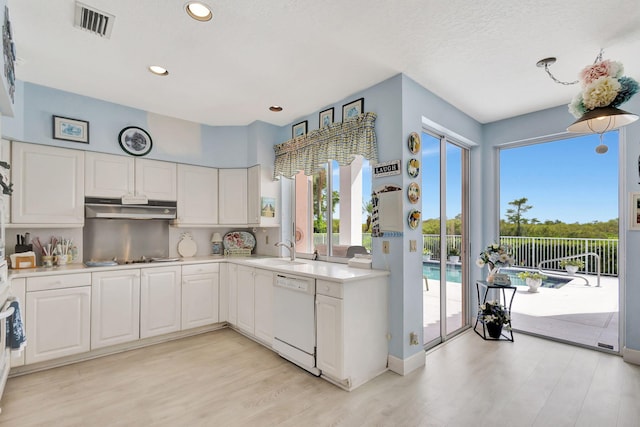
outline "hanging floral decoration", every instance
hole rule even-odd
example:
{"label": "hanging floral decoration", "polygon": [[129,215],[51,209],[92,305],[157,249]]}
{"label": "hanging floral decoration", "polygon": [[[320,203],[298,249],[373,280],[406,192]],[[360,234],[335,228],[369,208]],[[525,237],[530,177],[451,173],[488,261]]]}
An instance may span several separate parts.
{"label": "hanging floral decoration", "polygon": [[617,107],[626,102],[634,95],[638,92],[639,88],[638,82],[632,78],[623,75],[624,69],[622,63],[616,61],[604,60],[599,59],[593,64],[584,68],[579,75],[580,81],[582,88],[581,92],[577,94],[569,105],[569,111],[574,117],[579,118],[583,116],[586,112],[603,107]]}

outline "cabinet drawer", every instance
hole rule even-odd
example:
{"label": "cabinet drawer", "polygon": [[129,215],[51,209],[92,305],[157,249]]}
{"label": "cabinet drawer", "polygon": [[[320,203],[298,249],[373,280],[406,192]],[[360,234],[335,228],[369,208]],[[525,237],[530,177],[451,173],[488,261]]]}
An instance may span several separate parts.
{"label": "cabinet drawer", "polygon": [[26,288],[27,292],[46,290],[59,289],[83,286],[91,285],[91,273],[82,273],[80,274],[66,274],[27,278],[26,283]]}
{"label": "cabinet drawer", "polygon": [[188,265],[182,266],[182,274],[185,275],[201,274],[212,273],[219,273],[219,263],[210,263],[208,264],[202,264]]}
{"label": "cabinet drawer", "polygon": [[343,283],[332,282],[321,280],[317,280],[316,287],[316,294],[324,295],[329,296],[336,298],[343,299]]}

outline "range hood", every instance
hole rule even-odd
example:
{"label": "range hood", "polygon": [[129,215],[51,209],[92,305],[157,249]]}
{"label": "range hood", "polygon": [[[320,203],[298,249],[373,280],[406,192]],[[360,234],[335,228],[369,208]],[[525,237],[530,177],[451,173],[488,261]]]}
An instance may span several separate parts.
{"label": "range hood", "polygon": [[154,219],[171,220],[176,218],[176,202],[156,201],[151,200],[146,204],[124,204],[122,199],[90,198],[85,198],[85,218],[120,219]]}

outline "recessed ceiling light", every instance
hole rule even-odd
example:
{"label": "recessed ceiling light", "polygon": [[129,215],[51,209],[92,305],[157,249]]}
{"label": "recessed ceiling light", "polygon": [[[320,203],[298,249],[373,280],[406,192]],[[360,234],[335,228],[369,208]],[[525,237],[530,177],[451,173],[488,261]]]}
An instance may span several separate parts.
{"label": "recessed ceiling light", "polygon": [[210,7],[200,2],[190,2],[186,4],[185,9],[188,15],[192,18],[198,21],[205,22],[211,20],[213,16],[212,12]]}
{"label": "recessed ceiling light", "polygon": [[168,70],[163,67],[156,65],[152,65],[148,67],[149,71],[153,73],[154,74],[161,76],[166,76],[169,74]]}
{"label": "recessed ceiling light", "polygon": [[284,109],[281,106],[273,105],[269,107],[269,110],[273,112],[280,112]]}

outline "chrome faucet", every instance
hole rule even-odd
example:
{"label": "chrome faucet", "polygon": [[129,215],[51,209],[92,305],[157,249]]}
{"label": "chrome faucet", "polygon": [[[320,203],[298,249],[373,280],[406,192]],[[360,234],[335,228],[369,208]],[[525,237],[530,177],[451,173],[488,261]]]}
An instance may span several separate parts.
{"label": "chrome faucet", "polygon": [[292,240],[288,240],[284,241],[275,243],[276,247],[280,246],[284,247],[288,249],[290,253],[290,259],[291,261],[295,261],[295,244]]}

